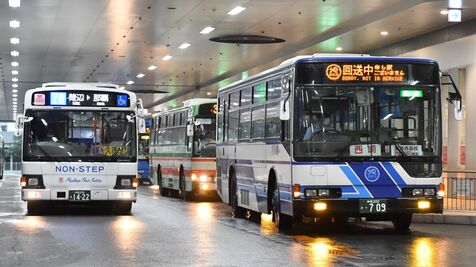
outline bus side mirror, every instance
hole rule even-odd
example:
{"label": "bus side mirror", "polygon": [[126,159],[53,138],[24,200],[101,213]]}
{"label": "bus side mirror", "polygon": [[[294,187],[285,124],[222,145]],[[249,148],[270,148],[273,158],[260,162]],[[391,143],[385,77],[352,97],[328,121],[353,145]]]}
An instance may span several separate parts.
{"label": "bus side mirror", "polygon": [[280,101],[280,120],[289,120],[290,118],[289,105],[289,101],[285,99]]}
{"label": "bus side mirror", "polygon": [[15,126],[18,131],[24,127],[24,123],[29,122],[31,122],[33,119],[33,117],[29,117],[22,115],[18,115],[16,119],[16,121]]}
{"label": "bus side mirror", "polygon": [[463,119],[463,115],[462,106],[461,100],[454,100],[453,102],[454,108],[454,112],[455,120],[460,121]]}
{"label": "bus side mirror", "polygon": [[194,131],[193,124],[188,124],[187,127],[187,136],[189,137],[193,137],[194,133]]}
{"label": "bus side mirror", "polygon": [[140,118],[137,119],[138,125],[139,130],[138,128],[138,130],[140,134],[145,134],[147,133],[146,129],[146,125],[145,120],[146,119]]}

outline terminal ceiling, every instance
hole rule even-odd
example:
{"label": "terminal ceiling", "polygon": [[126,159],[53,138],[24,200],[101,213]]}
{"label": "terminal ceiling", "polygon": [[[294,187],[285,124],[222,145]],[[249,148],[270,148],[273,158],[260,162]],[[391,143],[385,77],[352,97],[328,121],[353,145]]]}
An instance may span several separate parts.
{"label": "terminal ceiling", "polygon": [[[139,92],[149,110],[153,112],[166,107],[180,106],[183,100],[194,97],[214,97],[218,88],[276,65],[295,55],[331,52],[335,54],[337,48],[342,48],[342,52],[362,53],[451,25],[440,12],[448,7],[448,1],[396,0],[314,0],[255,0],[243,1],[207,0],[159,1],[139,0],[22,0],[19,8],[10,8],[7,0],[0,0],[0,73],[1,77],[0,120],[12,120],[13,83],[18,84],[18,113],[23,112],[23,94],[28,89],[38,87],[44,82],[62,81],[77,82],[112,82],[123,86],[127,89]],[[210,42],[210,38],[234,34],[264,35],[284,39],[286,42],[271,44],[233,44]],[[476,18],[476,1],[463,1],[463,21]],[[236,6],[247,7],[241,14],[233,16],[226,14]],[[20,28],[9,28],[10,20],[20,20]],[[213,26],[215,30],[206,35],[199,32],[207,26]],[[19,45],[9,43],[12,36],[20,39]],[[191,44],[185,49],[178,48],[183,43]],[[19,56],[13,57],[10,51],[19,51]],[[13,61],[19,62],[19,67],[11,66]],[[173,56],[168,61],[162,59],[167,55]],[[136,76],[141,73],[146,75],[140,79]],[[12,70],[17,70],[19,75],[13,75]],[[152,70],[147,69],[153,65],[158,68]],[[19,82],[11,82],[16,76]],[[380,35],[385,30],[389,35]],[[127,81],[135,82],[128,86]]]}

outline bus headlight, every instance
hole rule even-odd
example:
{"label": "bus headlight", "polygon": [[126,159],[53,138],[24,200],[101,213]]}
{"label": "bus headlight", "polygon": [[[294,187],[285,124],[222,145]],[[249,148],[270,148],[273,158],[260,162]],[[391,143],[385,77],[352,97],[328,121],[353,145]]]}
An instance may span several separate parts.
{"label": "bus headlight", "polygon": [[435,189],[431,188],[431,189],[426,188],[428,189],[424,189],[424,195],[427,196],[434,196],[435,194]]}
{"label": "bus headlight", "polygon": [[319,197],[328,197],[329,195],[329,189],[319,189],[318,193],[319,195]]}
{"label": "bus headlight", "polygon": [[196,181],[197,179],[197,174],[196,173],[192,173],[191,175],[191,179],[192,181]]}
{"label": "bus headlight", "polygon": [[201,175],[199,178],[199,182],[203,183],[208,182],[212,179],[208,176],[206,175]]}
{"label": "bus headlight", "polygon": [[121,179],[121,186],[127,187],[131,186],[131,180],[127,178],[125,179]]}
{"label": "bus headlight", "polygon": [[417,188],[412,190],[412,195],[415,196],[422,196],[423,194],[423,189]]}
{"label": "bus headlight", "polygon": [[317,190],[315,189],[306,189],[305,192],[305,196],[308,197],[317,197]]}

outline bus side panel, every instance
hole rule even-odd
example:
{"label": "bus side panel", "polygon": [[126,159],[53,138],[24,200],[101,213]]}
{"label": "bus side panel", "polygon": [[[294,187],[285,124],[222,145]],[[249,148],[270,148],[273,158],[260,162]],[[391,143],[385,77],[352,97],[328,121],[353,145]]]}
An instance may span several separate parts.
{"label": "bus side panel", "polygon": [[228,181],[229,183],[228,176],[229,165],[228,161],[230,161],[224,157],[225,153],[224,154],[225,148],[225,147],[221,145],[217,145],[217,149],[216,153],[217,157],[216,159],[217,171],[217,190],[218,194],[224,203],[229,203],[229,190]]}
{"label": "bus side panel", "polygon": [[259,211],[258,204],[258,185],[265,183],[267,183],[268,173],[265,162],[265,147],[264,143],[240,143],[236,148],[236,169],[239,198],[239,205],[248,209],[256,211]]}
{"label": "bus side panel", "polygon": [[[266,154],[267,170],[271,171],[272,169],[276,173],[277,179],[280,186],[280,198],[281,212],[288,215],[292,215],[292,176],[291,159],[289,155],[284,147],[281,142],[274,142],[266,145]],[[264,202],[260,205],[261,211],[263,213],[267,211],[267,198],[262,199]],[[265,189],[264,187],[265,197],[267,197],[268,185],[266,179]]]}

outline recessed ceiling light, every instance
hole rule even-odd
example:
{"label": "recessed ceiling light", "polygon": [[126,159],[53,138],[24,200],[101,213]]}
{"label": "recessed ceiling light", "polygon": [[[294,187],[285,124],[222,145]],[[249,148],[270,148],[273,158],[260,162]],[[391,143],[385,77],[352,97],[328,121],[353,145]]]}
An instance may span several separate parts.
{"label": "recessed ceiling light", "polygon": [[11,51],[11,56],[15,57],[19,56],[19,52],[17,51]]}
{"label": "recessed ceiling light", "polygon": [[13,89],[14,88],[17,88],[18,86],[18,84],[14,84],[16,83],[12,84]]}
{"label": "recessed ceiling light", "polygon": [[158,67],[156,65],[152,65],[148,67],[148,70],[154,70]]}
{"label": "recessed ceiling light", "polygon": [[13,89],[12,91],[13,93],[17,93],[19,91],[17,89]]}
{"label": "recessed ceiling light", "polygon": [[9,0],[9,6],[12,7],[17,8],[15,7],[20,7],[20,0]]}
{"label": "recessed ceiling light", "polygon": [[124,90],[125,88],[125,86],[120,86],[119,89]]}
{"label": "recessed ceiling light", "polygon": [[17,98],[12,98],[14,105],[17,100]]}
{"label": "recessed ceiling light", "polygon": [[18,78],[14,77],[13,79],[12,77],[12,82],[18,82]]}
{"label": "recessed ceiling light", "polygon": [[12,70],[11,73],[13,75],[17,75],[20,73],[16,70]]}
{"label": "recessed ceiling light", "polygon": [[440,13],[442,15],[448,15],[448,10],[441,10]]}
{"label": "recessed ceiling light", "polygon": [[140,73],[135,77],[139,78],[143,78],[145,75],[146,74]]}
{"label": "recessed ceiling light", "polygon": [[20,66],[18,65],[20,64],[16,61],[12,61],[14,62],[11,62],[11,66],[16,67]]}
{"label": "recessed ceiling light", "polygon": [[19,44],[20,40],[19,38],[13,37],[14,38],[10,38],[10,43],[13,44]]}
{"label": "recessed ceiling light", "polygon": [[342,47],[336,47],[337,52],[338,51],[342,51]]}
{"label": "recessed ceiling light", "polygon": [[187,48],[192,44],[188,43],[185,43],[187,42],[183,43],[177,48],[181,49],[185,49]]}
{"label": "recessed ceiling light", "polygon": [[229,15],[236,15],[240,13],[246,9],[247,8],[240,6],[238,6],[234,8],[227,13]]}
{"label": "recessed ceiling light", "polygon": [[210,92],[205,93],[209,96],[213,93]]}
{"label": "recessed ceiling light", "polygon": [[210,26],[205,27],[202,31],[199,32],[202,34],[207,34],[213,31],[215,28]]}
{"label": "recessed ceiling light", "polygon": [[134,83],[134,81],[131,80],[126,83],[129,85],[135,84]]}
{"label": "recessed ceiling light", "polygon": [[173,57],[171,55],[167,55],[163,57],[162,60],[167,61],[171,59]]}
{"label": "recessed ceiling light", "polygon": [[380,35],[384,36],[388,35],[388,32],[386,31],[382,31],[381,30]]}
{"label": "recessed ceiling light", "polygon": [[13,28],[19,28],[20,26],[20,21],[16,20],[11,20],[9,23],[10,27]]}
{"label": "recessed ceiling light", "polygon": [[17,97],[19,95],[15,94],[12,94],[12,97]]}

